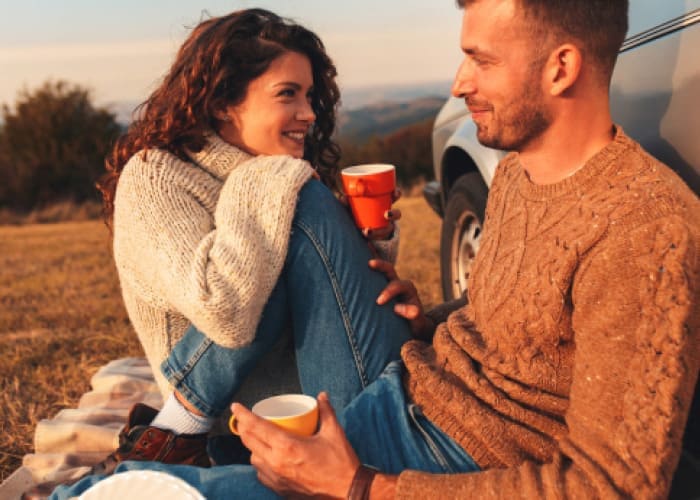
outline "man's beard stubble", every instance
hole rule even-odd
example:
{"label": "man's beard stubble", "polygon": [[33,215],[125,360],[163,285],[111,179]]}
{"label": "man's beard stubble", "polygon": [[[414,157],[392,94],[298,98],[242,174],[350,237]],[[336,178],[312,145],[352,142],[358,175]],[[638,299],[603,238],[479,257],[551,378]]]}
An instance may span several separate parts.
{"label": "man's beard stubble", "polygon": [[544,105],[541,94],[538,93],[536,84],[530,80],[523,88],[523,92],[498,109],[492,108],[492,122],[486,126],[477,124],[477,138],[482,145],[492,148],[509,151],[522,151],[532,142],[540,136],[550,125],[551,119]]}

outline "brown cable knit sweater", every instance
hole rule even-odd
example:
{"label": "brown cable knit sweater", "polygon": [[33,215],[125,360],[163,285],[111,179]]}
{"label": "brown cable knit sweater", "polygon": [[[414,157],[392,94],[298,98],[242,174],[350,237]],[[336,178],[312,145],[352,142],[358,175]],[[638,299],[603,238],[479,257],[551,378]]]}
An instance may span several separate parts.
{"label": "brown cable knit sweater", "polygon": [[453,313],[437,328],[432,347],[416,340],[405,345],[402,355],[408,371],[404,382],[409,395],[425,414],[470,453],[484,472],[445,476],[406,471],[399,478],[397,498],[613,498],[617,497],[654,498],[666,496],[679,455],[683,431],[699,369],[698,290],[700,286],[700,202],[672,171],[651,157],[619,129],[614,140],[574,175],[554,185],[532,185],[514,153],[506,157],[498,168],[489,197],[482,243],[469,284],[469,305]]}

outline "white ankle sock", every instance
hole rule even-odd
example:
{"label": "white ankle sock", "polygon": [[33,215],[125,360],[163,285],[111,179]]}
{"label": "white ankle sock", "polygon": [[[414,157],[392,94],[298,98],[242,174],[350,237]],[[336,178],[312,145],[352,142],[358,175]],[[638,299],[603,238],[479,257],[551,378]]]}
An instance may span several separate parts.
{"label": "white ankle sock", "polygon": [[177,434],[198,434],[208,432],[212,427],[215,420],[213,417],[199,416],[187,410],[179,401],[173,393],[169,396],[162,409],[154,419],[150,425],[155,427],[172,431]]}

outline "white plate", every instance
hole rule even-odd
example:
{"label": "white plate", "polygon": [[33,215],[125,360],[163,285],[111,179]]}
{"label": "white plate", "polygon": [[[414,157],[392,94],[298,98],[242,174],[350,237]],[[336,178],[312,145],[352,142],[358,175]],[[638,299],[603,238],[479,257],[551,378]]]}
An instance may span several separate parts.
{"label": "white plate", "polygon": [[83,493],[77,500],[156,500],[160,499],[177,500],[206,500],[203,496],[193,487],[181,479],[163,472],[142,470],[143,471],[129,471],[115,474],[95,484]]}

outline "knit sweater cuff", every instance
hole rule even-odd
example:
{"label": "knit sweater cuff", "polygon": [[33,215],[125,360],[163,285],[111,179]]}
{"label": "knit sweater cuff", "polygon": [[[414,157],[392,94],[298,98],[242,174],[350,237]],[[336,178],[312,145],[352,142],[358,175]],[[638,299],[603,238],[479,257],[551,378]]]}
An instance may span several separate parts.
{"label": "knit sweater cuff", "polygon": [[465,294],[465,296],[437,305],[425,313],[428,318],[431,319],[436,326],[441,323],[445,322],[451,313],[467,305],[468,301]]}
{"label": "knit sweater cuff", "polygon": [[[445,475],[431,474],[412,470],[408,470],[401,473],[396,486],[395,497],[396,500],[422,500],[429,497],[452,498],[467,498],[456,495],[457,491],[453,491],[450,485],[454,480],[454,476],[450,477]],[[453,480],[448,482],[444,481],[449,478]],[[478,497],[477,491],[473,497]]]}
{"label": "knit sweater cuff", "polygon": [[397,260],[399,248],[400,228],[399,224],[395,222],[395,228],[391,239],[385,240],[373,240],[373,244],[380,258],[395,264]]}

